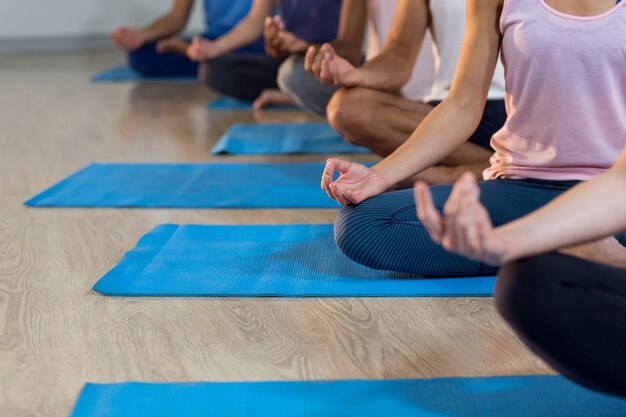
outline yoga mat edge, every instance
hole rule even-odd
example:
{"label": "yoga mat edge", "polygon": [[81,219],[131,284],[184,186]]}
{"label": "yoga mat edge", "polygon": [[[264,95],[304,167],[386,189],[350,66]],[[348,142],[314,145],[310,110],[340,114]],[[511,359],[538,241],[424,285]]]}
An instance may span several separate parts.
{"label": "yoga mat edge", "polygon": [[[95,283],[92,290],[105,296],[138,297],[227,297],[254,298],[270,297],[293,298],[333,298],[450,297],[487,297],[493,294],[496,277],[413,277],[368,269],[349,260],[337,250],[332,239],[332,224],[252,225],[186,225],[164,224],[156,227],[140,238],[134,248],[128,251],[114,267]],[[172,258],[171,252],[191,245],[198,253],[193,255],[194,262],[176,266],[176,257]],[[225,273],[216,272],[234,258],[243,260],[234,268],[228,268]],[[276,252],[258,252],[263,245],[277,245]],[[256,276],[253,268],[275,271],[268,275]],[[245,248],[239,252],[227,250],[229,243]],[[290,271],[297,273],[299,278],[290,278]],[[320,270],[310,270],[310,261]],[[164,271],[159,266],[164,262],[168,266]],[[240,242],[238,236],[244,236],[246,240]],[[152,269],[144,275],[147,265]],[[170,240],[178,232],[176,241]],[[318,253],[309,256],[310,250]]]}

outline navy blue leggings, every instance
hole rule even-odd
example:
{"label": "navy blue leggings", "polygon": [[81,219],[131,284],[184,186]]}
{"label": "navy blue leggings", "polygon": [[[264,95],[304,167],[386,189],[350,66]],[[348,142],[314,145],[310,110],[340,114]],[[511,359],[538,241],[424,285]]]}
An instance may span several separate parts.
{"label": "navy blue leggings", "polygon": [[134,70],[145,76],[152,77],[196,77],[198,70],[198,64],[192,61],[184,55],[173,53],[165,53],[161,54],[156,51],[156,41],[143,45],[140,49],[128,53],[128,65]]}
{"label": "navy blue leggings", "polygon": [[[220,93],[234,97],[241,100],[252,101],[258,97],[264,89],[278,89],[277,80],[277,73],[283,59],[278,59],[267,56],[263,51],[258,51],[258,46],[255,44],[220,57],[203,64],[207,67],[201,72],[207,75],[205,81],[208,86]],[[198,75],[199,65],[183,55],[172,53],[159,54],[156,50],[156,42],[152,42],[135,51],[128,54],[128,63],[131,68],[147,77],[194,77]]]}
{"label": "navy blue leggings", "polygon": [[[356,206],[346,206],[340,211],[335,226],[335,239],[338,247],[344,254],[354,261],[374,269],[432,276],[469,276],[492,275],[497,272],[497,268],[448,252],[431,240],[426,230],[416,217],[416,208],[412,189],[389,192],[367,200]],[[515,220],[543,206],[577,183],[573,181],[509,180],[492,180],[479,183],[481,191],[481,200],[490,214],[494,225],[498,226]],[[451,184],[431,187],[435,205],[441,211],[452,189]],[[626,236],[620,235],[618,239],[622,245],[626,245]]]}
{"label": "navy blue leggings", "polygon": [[626,269],[616,268],[560,254],[548,254],[511,263],[502,267],[497,280],[495,299],[498,310],[526,345],[556,370],[574,381],[591,389],[614,395],[626,397]]}

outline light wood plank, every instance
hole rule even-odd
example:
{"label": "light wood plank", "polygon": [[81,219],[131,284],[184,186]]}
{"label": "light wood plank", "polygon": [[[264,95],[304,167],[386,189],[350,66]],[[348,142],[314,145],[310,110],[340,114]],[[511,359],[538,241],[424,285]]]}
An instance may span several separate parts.
{"label": "light wood plank", "polygon": [[[213,381],[369,378],[400,378],[545,373],[550,371],[518,342],[495,312],[491,299],[190,299],[153,299],[105,298],[90,291],[91,286],[147,231],[162,222],[219,224],[332,223],[336,210],[126,210],[26,209],[21,202],[84,165],[94,161],[210,161],[209,148],[231,123],[311,120],[299,112],[208,114],[203,103],[213,96],[198,84],[171,85],[89,84],[89,75],[122,59],[116,54],[28,55],[0,58],[0,415],[7,416],[68,416],[84,382],[149,381]],[[265,157],[261,158],[226,158],[235,161],[322,161],[324,157]]]}

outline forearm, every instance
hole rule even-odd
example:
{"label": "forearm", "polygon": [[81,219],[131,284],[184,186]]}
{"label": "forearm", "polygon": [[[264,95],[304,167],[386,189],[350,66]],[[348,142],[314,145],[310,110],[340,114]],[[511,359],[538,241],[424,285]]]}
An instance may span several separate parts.
{"label": "forearm", "polygon": [[340,22],[337,37],[331,44],[339,56],[349,61],[353,66],[357,66],[361,64],[363,59],[363,53],[364,33],[366,29],[368,16],[368,2],[361,0],[343,0],[340,18]]}
{"label": "forearm", "polygon": [[403,145],[373,168],[378,174],[384,178],[388,188],[438,163],[468,139],[475,130],[480,120],[482,106],[478,100],[466,102],[450,96],[434,109],[418,127]]}
{"label": "forearm", "polygon": [[361,82],[359,86],[372,89],[390,92],[398,92],[410,79],[412,73],[413,65],[406,57],[396,53],[391,52],[387,52],[377,56],[363,65],[358,70],[361,75]]}
{"label": "forearm", "polygon": [[248,16],[227,33],[215,40],[215,43],[222,53],[227,53],[248,45],[258,40],[261,36],[263,32],[263,19]]}
{"label": "forearm", "polygon": [[186,17],[170,13],[169,13],[156,20],[146,27],[140,30],[140,31],[148,43],[162,38],[173,36],[182,31],[186,23]]}
{"label": "forearm", "polygon": [[353,43],[339,39],[334,40],[331,44],[338,55],[349,61],[353,66],[358,66],[362,64],[363,58],[363,52],[360,45],[354,45]]}
{"label": "forearm", "polygon": [[501,236],[506,244],[506,261],[535,255],[600,239],[626,230],[626,192],[626,172],[614,169],[607,173],[576,187],[561,196],[543,208],[517,221],[497,229],[495,233]]}

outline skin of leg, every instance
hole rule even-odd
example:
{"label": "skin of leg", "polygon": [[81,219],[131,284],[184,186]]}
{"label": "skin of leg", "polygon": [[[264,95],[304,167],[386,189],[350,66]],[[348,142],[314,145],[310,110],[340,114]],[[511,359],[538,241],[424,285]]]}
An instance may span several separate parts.
{"label": "skin of leg", "polygon": [[377,154],[384,157],[391,153],[406,141],[409,136],[434,107],[424,103],[411,101],[396,95],[365,88],[342,88],[333,95],[327,107],[327,114],[330,125],[351,143],[356,145],[365,147]]}
{"label": "skin of leg", "polygon": [[263,91],[259,97],[255,100],[254,105],[254,109],[259,109],[273,104],[282,105],[293,105],[294,103],[288,95],[279,90],[272,89],[268,89]]}
{"label": "skin of leg", "polygon": [[561,253],[585,259],[591,261],[620,268],[626,268],[626,248],[619,243],[615,238],[611,236],[597,241],[579,245],[572,247],[563,249],[559,252]]}
{"label": "skin of leg", "polygon": [[[350,143],[367,148],[384,158],[402,145],[433,108],[428,104],[412,101],[399,96],[365,88],[348,89],[344,88],[334,94],[327,108],[329,123],[337,131]],[[488,167],[488,161],[492,152],[470,142],[466,142],[442,161],[438,166],[430,168],[400,184],[400,188],[410,186],[417,180],[422,180],[432,185],[453,183],[466,171],[473,172],[479,179],[482,175],[482,171]]]}

